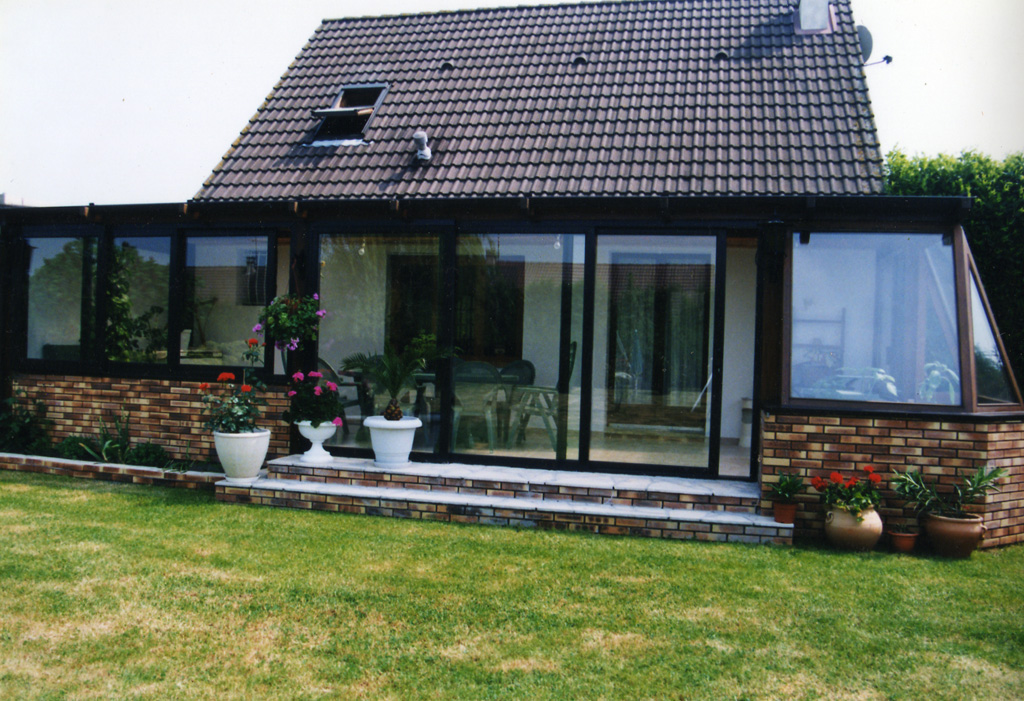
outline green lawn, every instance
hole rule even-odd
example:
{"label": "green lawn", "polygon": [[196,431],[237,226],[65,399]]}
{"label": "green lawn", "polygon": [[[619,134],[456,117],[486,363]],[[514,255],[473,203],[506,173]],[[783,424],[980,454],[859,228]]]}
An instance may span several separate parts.
{"label": "green lawn", "polygon": [[810,549],[661,541],[443,524],[217,504],[208,496],[170,489],[104,483],[0,471],[0,698],[345,698],[442,699],[945,698],[1024,699],[1024,546],[976,554],[967,562],[878,554],[857,555]]}

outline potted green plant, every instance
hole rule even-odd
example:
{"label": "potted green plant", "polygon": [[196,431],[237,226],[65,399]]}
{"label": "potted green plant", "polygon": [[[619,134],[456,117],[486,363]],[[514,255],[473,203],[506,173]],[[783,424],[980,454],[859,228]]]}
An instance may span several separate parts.
{"label": "potted green plant", "polygon": [[304,296],[288,294],[275,297],[260,313],[258,322],[253,328],[253,332],[260,335],[265,334],[272,339],[277,350],[295,351],[301,349],[305,343],[317,341],[319,324],[327,312],[319,307],[319,295]]}
{"label": "potted green plant", "polygon": [[827,539],[836,546],[856,550],[871,550],[882,534],[882,521],[876,509],[880,501],[878,486],[882,480],[872,465],[864,467],[864,477],[853,475],[845,478],[838,472],[831,472],[828,481],[818,476],[811,478],[812,485],[821,495],[822,503],[826,510],[825,531]]}
{"label": "potted green plant", "polygon": [[773,502],[773,512],[775,520],[779,523],[788,524],[794,523],[797,506],[796,497],[804,488],[804,480],[798,473],[786,473],[780,475],[778,481],[770,483],[769,487]]}
{"label": "potted green plant", "polygon": [[970,556],[983,538],[986,527],[982,516],[968,512],[965,507],[983,498],[990,492],[999,490],[997,482],[1008,473],[1004,468],[980,468],[960,482],[941,489],[937,480],[927,481],[920,470],[911,470],[896,473],[891,481],[895,493],[923,514],[925,530],[931,545],[939,555],[954,558],[966,558]]}
{"label": "potted green plant", "polygon": [[418,417],[405,417],[397,399],[405,388],[414,386],[414,374],[423,371],[431,360],[442,357],[436,346],[436,337],[432,334],[420,334],[400,352],[388,344],[380,355],[357,353],[346,357],[342,362],[343,370],[357,372],[388,394],[389,400],[381,416],[372,416],[364,418],[364,425],[369,428],[376,463],[382,465],[399,465],[408,463],[416,429],[423,424]]}
{"label": "potted green plant", "polygon": [[257,427],[256,421],[261,415],[258,394],[266,390],[264,384],[253,375],[252,369],[261,354],[259,341],[252,337],[243,356],[251,366],[243,371],[242,380],[236,384],[236,376],[231,372],[221,372],[216,381],[227,385],[221,393],[213,392],[209,383],[202,383],[198,391],[203,392],[204,414],[208,416],[203,426],[213,431],[215,449],[226,476],[226,481],[231,484],[250,485],[256,481],[268,450],[271,432]]}
{"label": "potted green plant", "polygon": [[290,388],[287,393],[290,400],[290,407],[283,415],[285,422],[295,422],[301,435],[311,442],[311,448],[300,457],[302,463],[320,464],[330,462],[333,458],[323,447],[323,443],[334,435],[337,428],[344,424],[340,416],[343,412],[342,403],[338,393],[338,387],[333,381],[325,381],[321,372],[315,370],[305,373],[297,372],[292,375]]}

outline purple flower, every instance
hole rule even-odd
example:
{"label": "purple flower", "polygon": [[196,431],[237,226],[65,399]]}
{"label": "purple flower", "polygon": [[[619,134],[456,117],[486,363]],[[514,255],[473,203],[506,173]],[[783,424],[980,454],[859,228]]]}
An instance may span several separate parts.
{"label": "purple flower", "polygon": [[315,301],[319,301],[319,295],[316,293],[313,294],[313,298]]}
{"label": "purple flower", "polygon": [[259,323],[257,323],[253,328],[253,332],[256,333],[261,333],[263,330],[263,326]]}
{"label": "purple flower", "polygon": [[335,417],[332,421],[332,422],[335,426],[340,427],[343,425],[343,420],[339,417]]}
{"label": "purple flower", "polygon": [[302,372],[297,372],[292,376],[292,380],[296,382],[302,382],[305,378],[305,377]]}
{"label": "purple flower", "polygon": [[297,350],[299,343],[299,338],[293,338],[287,347],[289,348],[287,349],[293,351]]}
{"label": "purple flower", "polygon": [[327,313],[326,310],[321,309],[316,312],[316,314],[319,318],[323,318]]}

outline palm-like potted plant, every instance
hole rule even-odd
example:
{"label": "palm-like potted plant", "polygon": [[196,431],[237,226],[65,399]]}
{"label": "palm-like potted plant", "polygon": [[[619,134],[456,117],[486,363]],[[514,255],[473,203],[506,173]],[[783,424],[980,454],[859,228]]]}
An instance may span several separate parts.
{"label": "palm-like potted plant", "polygon": [[966,506],[978,501],[990,492],[999,490],[997,482],[1008,473],[1004,468],[991,469],[979,468],[970,476],[964,478],[960,484],[950,485],[948,489],[941,489],[937,481],[927,481],[920,470],[911,470],[895,473],[891,484],[894,492],[925,515],[925,530],[931,544],[937,553],[946,557],[969,558],[982,539],[986,528],[982,516],[967,512]]}
{"label": "palm-like potted plant", "polygon": [[796,497],[804,488],[804,480],[798,473],[786,473],[780,475],[778,481],[770,484],[770,491],[774,502],[773,506],[774,518],[778,523],[789,524],[794,523],[797,506]]}
{"label": "palm-like potted plant", "polygon": [[378,355],[355,353],[342,360],[343,370],[357,372],[388,394],[389,401],[381,416],[366,417],[363,424],[370,429],[371,441],[375,456],[375,463],[383,465],[398,465],[408,463],[416,429],[423,424],[418,417],[405,417],[398,400],[403,390],[414,385],[414,375],[424,370],[430,361],[440,357],[436,345],[436,337],[432,334],[420,334],[399,353],[390,345],[386,345],[382,353]]}
{"label": "palm-like potted plant", "polygon": [[215,450],[225,473],[227,482],[240,485],[250,485],[256,481],[269,447],[271,431],[257,427],[256,422],[260,415],[259,394],[266,389],[263,383],[253,374],[252,369],[261,356],[260,343],[252,337],[243,356],[251,366],[243,371],[241,382],[235,384],[236,376],[230,372],[221,372],[216,381],[227,384],[222,392],[214,394],[209,383],[202,383],[198,391],[203,392],[204,412],[208,417],[203,426],[213,431]]}
{"label": "palm-like potted plant", "polygon": [[311,448],[301,456],[300,461],[306,463],[320,464],[330,462],[333,458],[323,447],[323,443],[334,435],[337,428],[344,425],[340,415],[344,412],[338,392],[338,386],[332,381],[325,381],[321,372],[311,371],[307,373],[297,372],[292,375],[290,388],[286,394],[290,399],[290,408],[283,415],[285,422],[295,422],[301,435],[311,442]]}
{"label": "palm-like potted plant", "polygon": [[825,531],[827,539],[834,545],[852,550],[871,550],[882,534],[882,521],[876,509],[880,501],[878,486],[882,480],[872,465],[866,465],[863,476],[854,475],[844,478],[839,472],[832,472],[827,480],[815,475],[811,481],[813,487],[820,492],[823,505],[826,510]]}

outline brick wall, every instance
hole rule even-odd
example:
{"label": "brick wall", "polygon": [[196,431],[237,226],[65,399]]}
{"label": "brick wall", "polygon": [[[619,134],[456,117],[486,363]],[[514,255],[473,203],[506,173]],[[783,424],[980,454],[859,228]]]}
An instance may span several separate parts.
{"label": "brick wall", "polygon": [[[47,418],[54,422],[50,433],[56,443],[71,435],[96,436],[101,429],[101,422],[106,423],[109,431],[114,431],[114,423],[122,411],[127,412],[131,435],[134,440],[162,445],[175,459],[216,462],[212,433],[203,426],[203,407],[198,382],[157,379],[133,379],[75,376],[33,375],[24,374],[15,377],[13,387],[19,402],[29,405],[41,400],[47,405]],[[288,455],[289,427],[281,420],[281,413],[289,407],[284,388],[271,386],[265,396],[264,413],[258,424],[273,431],[268,459]]]}
{"label": "brick wall", "polygon": [[[873,465],[883,479],[882,486],[886,488],[894,470],[918,469],[946,484],[958,482],[981,466],[1006,467],[1010,475],[1000,482],[1001,490],[970,509],[984,516],[988,531],[981,547],[990,547],[1024,541],[1024,420],[989,418],[968,422],[793,414],[761,415],[762,512],[766,514],[771,507],[769,484],[777,480],[780,472],[797,472],[808,480],[808,491],[801,495],[794,532],[796,541],[821,538],[823,531],[823,513],[817,492],[809,487],[809,479],[816,475],[826,479],[833,470],[846,476],[861,472],[866,465]],[[887,489],[883,489],[880,512],[887,530],[915,522],[915,513]]]}

